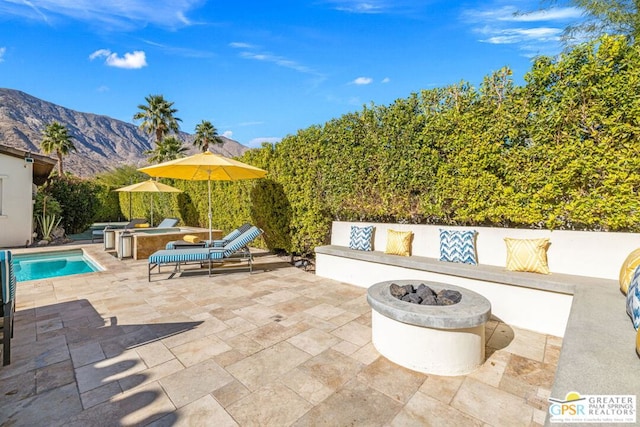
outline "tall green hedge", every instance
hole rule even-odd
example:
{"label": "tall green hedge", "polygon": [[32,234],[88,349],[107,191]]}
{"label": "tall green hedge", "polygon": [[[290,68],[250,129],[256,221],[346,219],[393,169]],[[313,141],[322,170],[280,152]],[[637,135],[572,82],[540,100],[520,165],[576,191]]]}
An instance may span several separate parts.
{"label": "tall green hedge", "polygon": [[[248,220],[264,228],[266,246],[295,253],[312,253],[315,246],[327,243],[332,219],[352,220],[593,230],[640,231],[638,195],[640,184],[640,48],[621,37],[607,36],[579,46],[555,58],[537,57],[522,86],[515,85],[507,67],[488,75],[477,89],[465,82],[419,92],[385,106],[370,105],[323,124],[303,129],[272,146],[268,144],[244,154],[239,160],[269,170],[266,180],[212,184],[213,226],[227,231]],[[174,181],[170,183],[185,190],[184,195],[167,195],[161,206],[162,216],[179,215],[188,225],[207,225],[207,190],[204,182]]]}

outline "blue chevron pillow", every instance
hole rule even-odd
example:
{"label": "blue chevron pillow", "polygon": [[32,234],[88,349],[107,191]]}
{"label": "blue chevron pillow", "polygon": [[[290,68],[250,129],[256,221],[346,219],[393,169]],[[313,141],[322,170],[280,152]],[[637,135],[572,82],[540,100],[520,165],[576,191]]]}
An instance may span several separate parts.
{"label": "blue chevron pillow", "polygon": [[372,239],[374,227],[370,226],[360,227],[352,225],[350,233],[350,240],[349,247],[353,249],[365,251],[372,251]]}
{"label": "blue chevron pillow", "polygon": [[477,265],[475,242],[476,230],[464,231],[444,230],[440,228],[440,261],[463,263]]}
{"label": "blue chevron pillow", "polygon": [[631,318],[635,329],[638,330],[640,327],[640,266],[634,272],[634,273],[627,292],[627,307],[626,311]]}

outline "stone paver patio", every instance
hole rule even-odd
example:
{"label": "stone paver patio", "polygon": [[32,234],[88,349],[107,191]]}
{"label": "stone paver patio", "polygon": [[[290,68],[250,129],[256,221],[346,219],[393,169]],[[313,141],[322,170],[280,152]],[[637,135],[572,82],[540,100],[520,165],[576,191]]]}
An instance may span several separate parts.
{"label": "stone paver patio", "polygon": [[17,308],[11,365],[0,368],[0,424],[15,426],[90,426],[95,425],[214,426],[358,426],[473,425],[522,426],[543,425],[562,339],[515,328],[492,319],[487,326],[487,361],[473,374],[457,377],[442,377],[417,373],[398,366],[379,355],[371,343],[370,312],[364,289],[322,278],[296,268],[269,254],[258,255],[255,273],[239,272],[214,276],[196,274],[165,280],[166,276],[157,276],[148,284],[145,261],[120,261],[102,251],[102,244],[82,246],[109,270],[99,273],[20,283],[17,289]]}

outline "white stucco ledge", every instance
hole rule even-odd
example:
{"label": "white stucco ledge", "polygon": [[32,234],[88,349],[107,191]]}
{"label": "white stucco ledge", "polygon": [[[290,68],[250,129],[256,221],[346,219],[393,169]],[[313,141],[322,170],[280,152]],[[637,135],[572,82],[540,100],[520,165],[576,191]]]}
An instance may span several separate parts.
{"label": "white stucco ledge", "polygon": [[444,262],[434,258],[419,256],[412,256],[406,257],[395,255],[391,255],[378,251],[360,251],[337,245],[315,247],[316,254],[332,256],[369,262],[378,264],[395,266],[403,268],[433,272],[450,276],[472,278],[483,281],[552,292],[573,295],[576,287],[585,284],[601,284],[603,279],[591,277],[571,275],[560,273],[544,274],[508,271],[503,267],[488,265],[473,265],[458,263]]}
{"label": "white stucco ledge", "polygon": [[[416,280],[396,280],[377,283],[368,288],[367,295],[367,300],[372,309],[387,317],[400,322],[417,326],[442,329],[451,329],[470,328],[485,324],[491,316],[491,306],[489,300],[473,291],[449,284],[427,282]],[[445,289],[455,290],[463,294],[460,303],[444,306],[415,304],[400,300],[391,295],[389,288],[393,282],[401,286],[412,284],[417,287],[420,283],[424,283],[436,292]]]}

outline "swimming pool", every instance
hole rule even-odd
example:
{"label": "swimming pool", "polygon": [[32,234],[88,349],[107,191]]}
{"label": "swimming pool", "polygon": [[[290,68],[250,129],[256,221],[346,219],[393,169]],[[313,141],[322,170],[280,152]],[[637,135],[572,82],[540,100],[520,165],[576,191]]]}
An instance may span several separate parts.
{"label": "swimming pool", "polygon": [[29,254],[13,254],[14,273],[18,282],[87,273],[104,270],[101,267],[85,255],[83,251],[79,249],[69,250],[50,252],[44,252]]}

